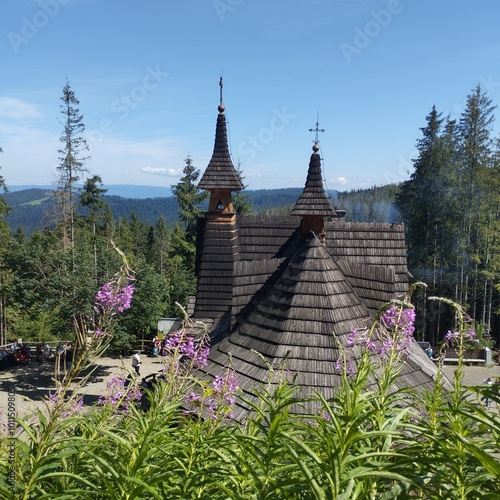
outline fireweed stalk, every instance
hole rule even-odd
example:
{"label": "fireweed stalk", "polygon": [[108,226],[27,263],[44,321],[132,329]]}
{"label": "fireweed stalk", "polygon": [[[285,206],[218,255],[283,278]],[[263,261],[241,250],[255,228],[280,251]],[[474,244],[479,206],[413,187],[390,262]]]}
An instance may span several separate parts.
{"label": "fireweed stalk", "polygon": [[29,418],[19,418],[18,422],[31,443],[33,449],[29,457],[29,471],[19,471],[19,478],[23,484],[23,494],[19,491],[19,498],[25,499],[32,498],[30,494],[35,488],[40,472],[45,466],[46,457],[50,455],[50,451],[58,443],[72,435],[71,425],[74,420],[82,418],[83,402],[79,392],[86,383],[93,370],[76,382],[76,377],[85,369],[89,368],[93,359],[102,355],[110,345],[117,314],[130,307],[133,290],[133,273],[124,254],[111,242],[113,246],[122,258],[122,266],[120,272],[97,292],[94,303],[94,317],[88,318],[83,315],[74,318],[75,343],[71,368],[61,376],[56,367],[55,378],[56,390],[45,399],[45,412],[39,409],[33,417],[35,421]]}
{"label": "fireweed stalk", "polygon": [[[371,326],[367,328],[354,329],[348,336],[346,342],[347,347],[360,346],[364,357],[377,358],[384,371],[395,373],[399,373],[403,363],[410,351],[410,347],[414,341],[413,332],[414,334],[415,310],[410,301],[411,295],[417,286],[427,286],[419,281],[413,285],[405,296],[400,300],[393,300],[380,309]],[[336,370],[344,373],[349,376],[354,375],[356,368],[352,359],[347,359],[344,352],[336,362]]]}
{"label": "fireweed stalk", "polygon": [[[66,403],[74,408],[80,408],[73,401],[77,396],[77,390],[68,390],[75,379],[82,371],[90,366],[92,359],[102,356],[111,343],[113,329],[117,320],[117,315],[130,307],[134,290],[134,278],[125,256],[112,242],[115,249],[120,255],[123,263],[119,273],[117,273],[113,279],[106,283],[98,290],[94,299],[93,316],[89,318],[82,315],[73,317],[75,336],[75,343],[71,369],[62,378],[59,369],[59,365],[56,365],[55,379],[56,383],[56,393],[50,395],[50,404],[47,409],[54,415],[67,413]],[[77,385],[82,386],[88,378],[89,374]]]}
{"label": "fireweed stalk", "polygon": [[184,414],[194,416],[203,417],[207,417],[212,420],[223,421],[228,421],[233,418],[236,395],[239,389],[236,373],[229,366],[222,376],[217,375],[211,384],[202,386],[201,392],[192,391],[185,396],[184,400],[190,409],[185,411]]}
{"label": "fireweed stalk", "polygon": [[447,345],[452,345],[458,350],[457,368],[454,379],[454,391],[456,400],[460,399],[462,390],[461,388],[463,380],[463,364],[464,352],[470,343],[477,343],[478,341],[475,337],[475,330],[469,326],[472,320],[467,314],[462,306],[446,298],[438,297],[429,297],[429,301],[439,301],[450,306],[454,311],[456,328],[448,331],[444,338],[445,341],[442,345],[440,351],[440,360],[443,356],[443,350]]}
{"label": "fireweed stalk", "polygon": [[[414,330],[415,312],[414,307],[410,301],[411,294],[417,286],[426,286],[422,283],[415,283],[401,300],[394,300],[387,304],[380,310],[369,328],[353,330],[346,340],[346,346],[353,348],[357,346],[361,351],[361,357],[356,365],[343,351],[336,364],[336,368],[344,377],[343,389],[346,393],[359,394],[370,386],[374,396],[369,398],[371,402],[369,406],[370,420],[369,427],[373,430],[383,432],[394,405],[403,408],[408,407],[407,397],[402,390],[397,389],[395,382],[410,351],[411,346],[414,342],[413,334]],[[384,439],[380,437],[374,445],[379,451],[385,449]]]}
{"label": "fireweed stalk", "polygon": [[208,334],[208,330],[205,324],[198,322],[193,322],[188,316],[181,304],[175,303],[181,311],[184,317],[181,328],[177,331],[172,333],[165,341],[160,355],[164,356],[164,365],[161,378],[171,390],[177,393],[186,393],[190,392],[195,383],[195,379],[194,374],[198,368],[202,368],[207,365],[207,360],[210,349],[210,343]]}

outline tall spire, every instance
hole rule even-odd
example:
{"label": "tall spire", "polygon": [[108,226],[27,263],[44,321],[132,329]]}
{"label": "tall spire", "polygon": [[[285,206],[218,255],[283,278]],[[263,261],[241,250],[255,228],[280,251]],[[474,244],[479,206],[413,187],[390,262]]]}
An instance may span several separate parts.
{"label": "tall spire", "polygon": [[315,132],[315,139],[313,147],[313,152],[310,158],[309,168],[304,189],[292,210],[291,215],[302,217],[301,228],[302,238],[306,238],[311,231],[315,231],[323,242],[325,237],[324,228],[324,217],[336,217],[336,212],[332,207],[328,199],[323,186],[323,179],[321,167],[321,159],[319,154],[318,133],[325,130],[319,128],[319,124],[317,121],[315,129],[309,129]]}
{"label": "tall spire", "polygon": [[323,217],[330,216],[335,216],[335,212],[330,203],[326,195],[323,185],[323,181],[320,156],[318,152],[319,148],[318,133],[325,130],[319,128],[319,124],[317,121],[315,129],[308,130],[315,132],[315,139],[313,147],[313,153],[310,158],[309,167],[305,187],[303,191],[291,212],[291,215],[302,216],[319,216]]}
{"label": "tall spire", "polygon": [[224,113],[225,109],[222,98],[222,94],[223,84],[221,75],[219,83],[220,91],[220,102],[218,108],[219,113],[217,119],[214,148],[212,157],[198,185],[199,188],[211,191],[215,189],[226,189],[232,191],[239,191],[243,189],[243,185],[232,162],[229,152],[227,133],[226,118]]}

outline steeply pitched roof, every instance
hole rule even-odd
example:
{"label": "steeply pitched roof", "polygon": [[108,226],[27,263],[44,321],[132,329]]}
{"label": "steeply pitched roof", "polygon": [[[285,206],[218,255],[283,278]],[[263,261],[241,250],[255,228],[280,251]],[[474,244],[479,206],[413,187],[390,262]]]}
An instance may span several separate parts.
{"label": "steeply pitched roof", "polygon": [[[207,222],[201,218],[198,229],[199,237],[197,251],[197,272],[200,286],[197,300],[201,300],[196,316],[201,318],[206,310],[220,315],[222,302],[214,299],[219,295],[213,294],[213,287],[222,286],[229,262],[227,252],[231,246],[236,253],[231,276],[235,276],[232,282],[232,302],[229,306],[229,283],[224,284],[225,295],[224,306],[228,310],[230,306],[234,324],[244,321],[273,284],[280,268],[287,264],[299,247],[299,217],[250,215],[237,218],[237,243],[233,239],[236,235],[233,227],[231,234],[227,233],[230,228],[220,224],[206,226]],[[385,223],[358,223],[334,219],[326,224],[327,233],[326,248],[365,306],[373,313],[379,310],[382,305],[407,290],[410,275],[406,266],[406,252],[403,226]],[[201,261],[205,270],[200,273]],[[221,259],[228,260],[226,265]]]}
{"label": "steeply pitched roof", "polygon": [[303,191],[290,214],[293,216],[321,216],[326,217],[331,216],[335,216],[336,214],[329,201],[325,193],[323,185],[321,166],[321,159],[319,154],[315,151],[311,156],[309,166],[305,187]]}
{"label": "steeply pitched roof", "polygon": [[[209,357],[208,373],[227,364],[231,356],[231,365],[237,374],[240,386],[249,396],[255,385],[267,381],[268,369],[261,356],[276,370],[286,359],[286,371],[297,375],[295,382],[303,396],[311,394],[316,389],[329,398],[340,380],[340,374],[336,372],[334,365],[340,354],[340,346],[346,347],[346,337],[353,329],[367,325],[371,316],[339,269],[316,237],[312,234],[310,239],[303,244],[264,298],[241,326],[213,347]],[[360,353],[351,352],[351,357],[356,358]],[[246,410],[241,408],[242,416]]]}
{"label": "steeply pitched roof", "polygon": [[219,107],[219,113],[217,119],[214,148],[212,157],[198,185],[198,188],[207,190],[220,189],[228,189],[232,191],[239,191],[243,189],[243,185],[233,165],[229,152],[227,136],[226,118],[224,112],[224,107],[221,103]]}
{"label": "steeply pitched roof", "polygon": [[[407,291],[410,274],[407,268],[407,259],[404,232],[404,228],[402,224],[346,222],[338,220],[334,220],[326,224],[328,252],[336,260],[344,260],[352,264],[367,265],[382,268],[393,268],[395,273],[393,293],[398,295]],[[377,281],[376,276],[372,281]]]}

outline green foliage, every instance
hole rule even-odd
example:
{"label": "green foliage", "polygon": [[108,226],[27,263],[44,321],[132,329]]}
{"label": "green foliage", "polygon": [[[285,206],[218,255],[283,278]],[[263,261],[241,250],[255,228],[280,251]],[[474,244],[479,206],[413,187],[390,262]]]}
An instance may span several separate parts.
{"label": "green foliage", "polygon": [[235,192],[232,198],[232,200],[235,212],[240,215],[246,215],[252,213],[252,203],[249,194],[244,192],[244,190],[249,186],[244,184],[244,177],[240,162],[238,162],[237,171],[238,176],[243,186],[243,191],[239,191]]}
{"label": "green foliage", "polygon": [[[362,356],[354,373],[343,372],[342,382],[330,400],[312,395],[307,402],[315,402],[319,413],[301,416],[297,411],[305,401],[297,398],[293,383],[282,382],[257,388],[251,401],[240,399],[239,403],[252,408],[251,416],[242,424],[220,419],[190,418],[183,410],[186,395],[198,387],[207,387],[191,369],[180,369],[178,353],[167,357],[165,379],[146,391],[141,403],[129,404],[137,390],[135,383],[111,397],[105,396],[103,404],[80,409],[78,390],[59,392],[47,402],[46,407],[32,415],[18,418],[18,436],[3,436],[0,445],[0,467],[7,467],[8,444],[16,450],[14,465],[16,485],[9,484],[7,476],[0,476],[0,494],[2,498],[37,499],[63,498],[150,499],[235,499],[249,498],[272,499],[402,499],[413,498],[440,499],[496,498],[500,473],[497,456],[500,444],[500,423],[497,415],[484,407],[479,398],[487,391],[490,398],[500,404],[500,395],[492,389],[472,388],[472,394],[477,391],[477,401],[461,384],[463,367],[459,364],[450,392],[444,389],[445,380],[439,371],[432,390],[407,392],[397,389],[400,360],[379,365],[366,355]],[[444,301],[458,316],[462,340],[469,325],[463,308],[449,301]]]}
{"label": "green foliage", "polygon": [[[403,183],[396,199],[407,231],[409,269],[415,277],[428,283],[431,292],[454,300],[463,305],[475,322],[484,325],[485,334],[495,334],[498,323],[495,310],[500,299],[498,294],[500,249],[497,236],[500,218],[498,154],[498,142],[493,142],[491,137],[495,106],[478,85],[467,98],[465,108],[458,123],[440,115],[434,106],[426,118],[427,124],[422,130],[422,138],[417,141],[418,157],[414,161],[415,170],[408,181]],[[443,336],[450,318],[445,315],[450,313],[439,306],[424,312],[425,319],[419,326],[421,337],[436,345]]]}
{"label": "green foliage", "polygon": [[134,299],[130,308],[122,316],[120,322],[123,328],[134,340],[150,338],[153,336],[157,329],[158,320],[166,315],[170,297],[168,287],[168,281],[167,277],[156,273],[153,267],[141,262],[140,267],[136,267],[135,274],[137,281],[134,294]]}
{"label": "green foliage", "polygon": [[35,304],[27,310],[15,308],[8,308],[7,315],[11,329],[14,338],[22,338],[24,342],[42,342],[50,340],[60,340],[64,335],[62,334],[64,325],[60,322],[60,312],[56,309],[44,310],[42,304]]}
{"label": "green foliage", "polygon": [[193,166],[191,157],[187,156],[183,170],[183,175],[178,184],[172,186],[172,192],[178,203],[179,207],[179,217],[185,227],[186,241],[193,246],[193,254],[197,228],[197,220],[203,213],[199,205],[208,198],[208,192],[199,190],[195,183],[199,176],[200,171]]}

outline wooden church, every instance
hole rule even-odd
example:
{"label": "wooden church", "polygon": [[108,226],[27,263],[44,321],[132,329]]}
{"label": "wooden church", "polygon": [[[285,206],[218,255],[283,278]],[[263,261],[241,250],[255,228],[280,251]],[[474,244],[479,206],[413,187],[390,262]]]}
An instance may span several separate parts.
{"label": "wooden church", "polygon": [[[403,226],[397,224],[344,222],[343,214],[332,207],[323,187],[319,147],[316,140],[309,162],[304,189],[288,216],[236,215],[230,193],[244,189],[229,154],[225,113],[221,94],[218,112],[213,155],[198,185],[210,194],[209,208],[199,226],[197,248],[197,292],[190,305],[191,317],[209,327],[212,346],[205,372],[208,377],[218,376],[229,363],[237,374],[239,385],[247,397],[251,397],[253,387],[269,381],[269,366],[275,370],[273,383],[277,383],[281,368],[297,384],[297,395],[306,397],[317,392],[328,398],[332,396],[341,379],[341,375],[335,365],[342,350],[355,360],[360,355],[356,347],[347,347],[346,340],[353,329],[369,326],[381,306],[407,292],[410,276],[408,271]],[[401,372],[400,382],[402,386],[425,388],[436,377],[436,367],[420,347],[414,344]],[[243,405],[236,408],[234,418],[242,420],[249,410]]]}

